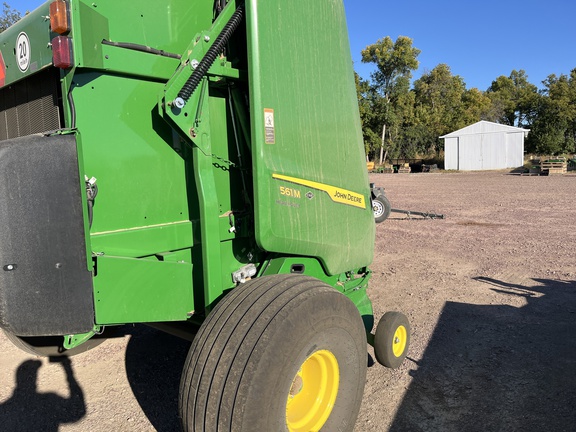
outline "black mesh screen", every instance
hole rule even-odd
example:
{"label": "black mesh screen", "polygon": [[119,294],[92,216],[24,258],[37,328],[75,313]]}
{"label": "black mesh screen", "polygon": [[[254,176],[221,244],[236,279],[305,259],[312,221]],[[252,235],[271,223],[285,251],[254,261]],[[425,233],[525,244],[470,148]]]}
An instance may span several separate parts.
{"label": "black mesh screen", "polygon": [[8,86],[0,90],[0,141],[58,129],[62,128],[61,119],[59,73],[56,68],[49,68],[25,79]]}

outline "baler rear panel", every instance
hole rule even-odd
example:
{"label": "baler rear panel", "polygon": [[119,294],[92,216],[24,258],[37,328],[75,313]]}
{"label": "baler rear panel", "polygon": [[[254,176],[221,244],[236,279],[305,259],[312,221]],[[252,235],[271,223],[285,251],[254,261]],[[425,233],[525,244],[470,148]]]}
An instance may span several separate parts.
{"label": "baler rear panel", "polygon": [[247,3],[247,17],[255,195],[256,238],[264,250],[320,257],[330,275],[368,265],[373,259],[374,224],[371,208],[361,129],[356,98],[351,57],[342,2],[336,0],[313,2],[303,0],[278,3],[253,0]]}

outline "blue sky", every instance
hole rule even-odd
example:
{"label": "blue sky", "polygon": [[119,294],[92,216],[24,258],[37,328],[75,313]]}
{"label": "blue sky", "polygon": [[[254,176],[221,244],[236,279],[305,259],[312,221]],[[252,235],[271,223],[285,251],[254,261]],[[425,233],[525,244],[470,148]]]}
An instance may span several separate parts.
{"label": "blue sky", "polygon": [[530,82],[541,88],[541,82],[550,74],[569,74],[576,66],[576,2],[572,0],[529,0],[513,1],[491,0],[474,1],[436,0],[344,0],[347,14],[352,53],[356,71],[366,79],[373,68],[360,62],[360,50],[388,35],[394,40],[400,35],[412,38],[414,46],[422,51],[419,57],[420,69],[413,74],[416,79],[442,62],[448,64],[453,74],[462,76],[468,88],[475,87],[485,91],[499,75],[508,76],[513,69],[526,71]]}
{"label": "blue sky", "polygon": [[[485,91],[500,74],[508,76],[513,69],[525,69],[530,82],[541,88],[541,82],[550,74],[568,74],[576,65],[576,2],[572,0],[529,0],[513,1],[491,0],[473,1],[459,0],[344,0],[349,28],[351,48],[356,70],[362,77],[368,78],[373,69],[371,65],[361,64],[360,50],[388,35],[394,40],[400,35],[407,36],[413,39],[415,47],[422,51],[419,57],[420,69],[413,74],[416,79],[439,64],[444,63],[449,65],[453,74],[462,76],[468,88],[476,87]],[[41,4],[42,0],[8,0],[9,5],[21,11],[31,10]]]}

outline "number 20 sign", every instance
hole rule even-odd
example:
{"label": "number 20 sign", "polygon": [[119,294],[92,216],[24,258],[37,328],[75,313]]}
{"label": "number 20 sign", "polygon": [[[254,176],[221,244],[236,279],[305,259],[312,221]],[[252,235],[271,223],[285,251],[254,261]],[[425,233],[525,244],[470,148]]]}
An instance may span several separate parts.
{"label": "number 20 sign", "polygon": [[28,37],[26,33],[23,32],[18,35],[16,43],[16,61],[21,72],[26,72],[30,65],[30,60],[31,56],[30,49],[30,42]]}

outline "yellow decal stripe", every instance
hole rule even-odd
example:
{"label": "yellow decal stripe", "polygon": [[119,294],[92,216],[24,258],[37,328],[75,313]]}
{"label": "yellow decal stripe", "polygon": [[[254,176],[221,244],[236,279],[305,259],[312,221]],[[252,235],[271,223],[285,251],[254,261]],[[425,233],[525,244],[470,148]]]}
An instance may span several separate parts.
{"label": "yellow decal stripe", "polygon": [[326,192],[333,201],[339,203],[365,209],[366,205],[365,200],[363,195],[341,188],[303,179],[296,178],[279,174],[273,174],[272,177],[279,180],[282,180],[307,187]]}

